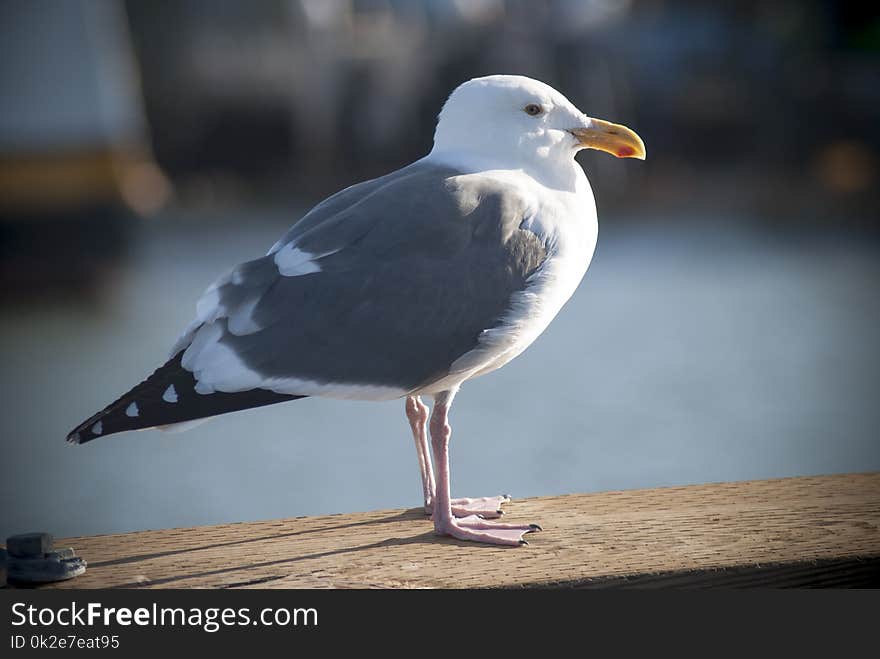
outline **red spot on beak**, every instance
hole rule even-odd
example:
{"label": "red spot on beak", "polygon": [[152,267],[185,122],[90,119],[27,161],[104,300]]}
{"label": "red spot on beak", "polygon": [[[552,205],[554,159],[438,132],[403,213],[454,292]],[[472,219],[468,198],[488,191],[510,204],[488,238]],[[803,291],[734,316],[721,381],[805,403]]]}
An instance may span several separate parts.
{"label": "red spot on beak", "polygon": [[631,147],[627,146],[623,146],[618,149],[616,154],[618,158],[632,157],[635,153],[635,149]]}

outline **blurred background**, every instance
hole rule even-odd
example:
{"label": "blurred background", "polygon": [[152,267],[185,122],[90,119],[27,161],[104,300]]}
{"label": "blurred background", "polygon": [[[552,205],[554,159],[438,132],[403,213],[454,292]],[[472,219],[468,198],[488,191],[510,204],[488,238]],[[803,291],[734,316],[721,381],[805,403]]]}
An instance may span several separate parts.
{"label": "blurred background", "polygon": [[402,405],[310,399],[223,417],[183,434],[129,433],[71,449],[63,440],[68,430],[154,370],[191,317],[201,290],[236,263],[259,256],[310,207],[335,190],[404,165],[429,151],[437,112],[451,89],[469,78],[494,73],[525,74],[555,86],[589,115],[627,124],[645,138],[647,162],[621,161],[593,151],[578,156],[595,190],[601,226],[597,254],[583,284],[550,328],[528,351],[501,371],[467,384],[457,401],[452,452],[454,494],[525,496],[880,469],[880,323],[878,213],[880,173],[880,19],[870,3],[817,1],[712,3],[681,0],[423,0],[189,0],[169,4],[142,0],[1,0],[0,5],[0,332],[2,432],[0,535],[43,530],[60,536],[421,505],[417,463]]}

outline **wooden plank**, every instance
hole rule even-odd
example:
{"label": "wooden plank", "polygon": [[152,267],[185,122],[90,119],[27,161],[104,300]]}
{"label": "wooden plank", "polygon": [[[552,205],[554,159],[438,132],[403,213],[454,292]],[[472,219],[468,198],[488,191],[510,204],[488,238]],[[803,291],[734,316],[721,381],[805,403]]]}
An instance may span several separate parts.
{"label": "wooden plank", "polygon": [[153,588],[293,588],[382,587],[407,588],[676,586],[747,585],[877,585],[880,560],[880,473],[797,478],[546,497],[516,500],[508,506],[507,520],[541,523],[546,531],[528,536],[530,546],[514,548],[484,546],[433,536],[431,524],[418,509],[347,514],[58,540],[57,546],[72,546],[90,563],[86,575],[52,586],[62,588],[148,587]]}
{"label": "wooden plank", "polygon": [[609,588],[627,589],[688,588],[738,588],[761,587],[784,588],[880,588],[880,556],[837,559],[809,560],[785,563],[740,565],[731,567],[709,568],[617,577],[605,577],[570,583],[557,583],[540,586],[544,588],[604,589]]}

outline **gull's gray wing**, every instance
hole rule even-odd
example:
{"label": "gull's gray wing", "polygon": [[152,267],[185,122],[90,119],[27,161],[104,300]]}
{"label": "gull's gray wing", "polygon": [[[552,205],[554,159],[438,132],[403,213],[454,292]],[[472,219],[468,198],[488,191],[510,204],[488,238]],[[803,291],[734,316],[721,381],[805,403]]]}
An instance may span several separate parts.
{"label": "gull's gray wing", "polygon": [[481,333],[496,326],[509,308],[512,296],[523,289],[545,258],[545,245],[535,234],[520,227],[530,212],[527,201],[513,188],[477,175],[459,176],[456,171],[420,162],[381,178],[350,187],[321,203],[290,230],[266,256],[240,265],[208,290],[198,305],[198,321],[174,350],[184,349],[181,366],[194,374],[198,393],[247,391],[258,387],[279,393],[364,398],[394,398],[445,377],[456,360],[476,347]]}

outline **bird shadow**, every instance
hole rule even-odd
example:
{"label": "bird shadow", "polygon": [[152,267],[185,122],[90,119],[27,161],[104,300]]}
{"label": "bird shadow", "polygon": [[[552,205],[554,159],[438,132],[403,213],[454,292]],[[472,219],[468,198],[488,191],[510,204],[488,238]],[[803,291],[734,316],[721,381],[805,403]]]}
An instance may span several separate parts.
{"label": "bird shadow", "polygon": [[362,527],[408,520],[416,521],[426,519],[422,508],[414,508],[405,510],[398,514],[365,521],[347,523],[275,534],[244,538],[243,539],[158,552],[146,553],[98,562],[88,562],[91,568],[107,567],[126,564],[213,549],[237,546],[270,540],[275,540],[343,529]]}
{"label": "bird shadow", "polygon": [[[202,578],[283,565],[292,565],[300,562],[354,553],[386,547],[426,543],[432,534],[428,533],[410,538],[393,538],[354,547],[336,549],[292,557],[237,566],[171,576],[157,579],[137,581],[115,585],[114,588],[139,588],[164,585],[185,580]],[[231,588],[257,584],[285,578],[290,574],[281,574],[222,585],[223,588]]]}
{"label": "bird shadow", "polygon": [[[114,588],[139,588],[167,585],[182,581],[260,569],[285,565],[293,565],[306,561],[345,555],[391,547],[414,545],[457,545],[474,549],[498,549],[498,545],[485,545],[435,535],[432,530],[415,536],[404,538],[395,537],[353,547],[341,548],[273,560],[197,572],[192,572],[154,579],[146,579],[113,585]],[[307,535],[312,533],[390,523],[405,520],[426,520],[423,508],[415,508],[382,518],[361,522],[355,522],[300,531],[263,536],[169,551],[145,554],[89,564],[91,568],[105,567],[136,563],[142,561],[210,549],[244,545],[248,543]],[[222,588],[232,588],[266,583],[290,577],[289,573],[268,575],[221,585]]]}

